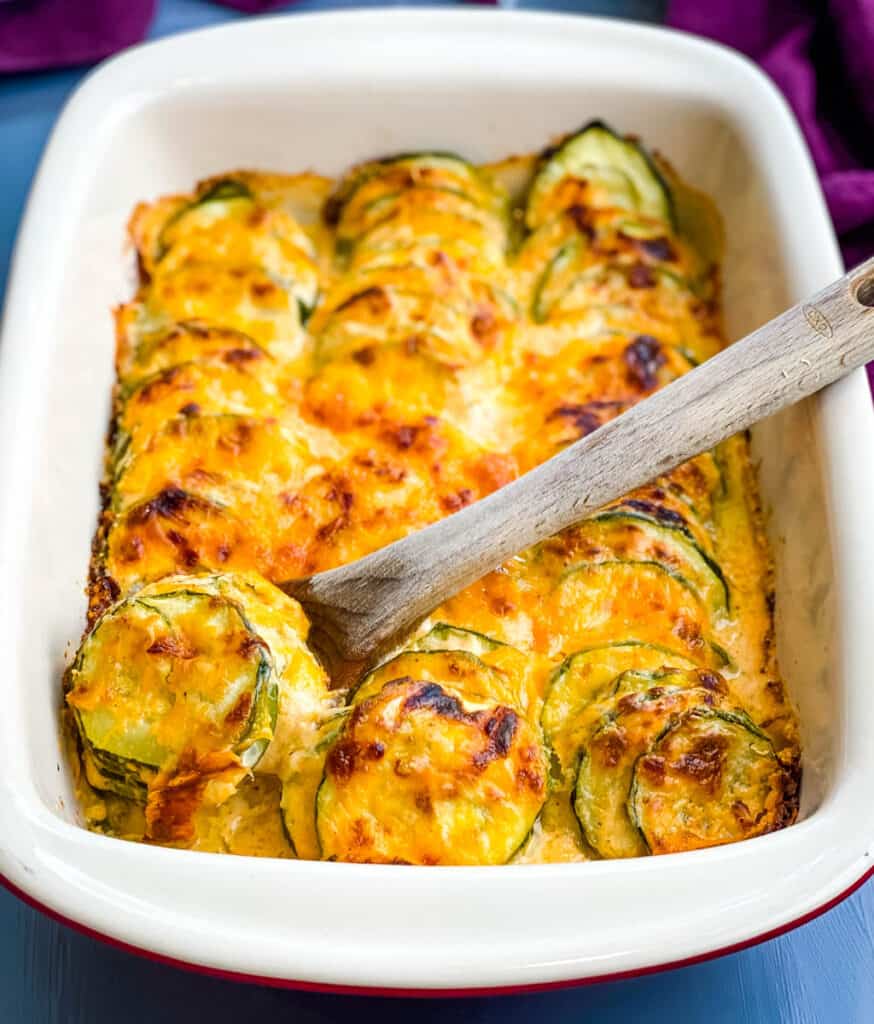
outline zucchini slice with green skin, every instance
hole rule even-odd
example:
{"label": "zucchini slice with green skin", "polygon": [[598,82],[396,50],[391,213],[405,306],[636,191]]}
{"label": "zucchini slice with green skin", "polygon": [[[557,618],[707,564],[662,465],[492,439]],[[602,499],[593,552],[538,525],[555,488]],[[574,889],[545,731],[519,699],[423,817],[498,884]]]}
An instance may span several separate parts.
{"label": "zucchini slice with green skin", "polygon": [[643,266],[642,286],[650,293],[657,291],[666,300],[665,309],[678,305],[690,308],[698,302],[700,295],[694,283],[672,271],[660,266],[647,266],[637,263],[590,263],[579,268],[576,262],[585,263],[580,258],[585,251],[584,245],[574,247],[574,260],[559,260],[558,256],[546,268],[535,289],[532,317],[539,323],[567,316],[577,317],[593,306],[605,303],[609,305],[620,303]]}
{"label": "zucchini slice with green skin", "polygon": [[120,380],[125,390],[132,390],[138,382],[176,365],[193,362],[214,361],[230,364],[268,364],[272,358],[266,350],[251,338],[240,332],[193,321],[176,324],[168,330],[132,340],[133,344],[121,343],[117,367]]}
{"label": "zucchini slice with green skin", "polygon": [[670,491],[681,499],[701,526],[705,526],[712,521],[714,503],[720,500],[725,494],[725,483],[719,462],[714,452],[705,452],[678,467],[665,477],[664,481]]}
{"label": "zucchini slice with green skin", "polygon": [[350,696],[349,702],[356,705],[379,692],[387,683],[402,678],[415,679],[436,683],[456,694],[481,701],[496,700],[518,707],[520,697],[513,691],[512,680],[505,672],[488,664],[469,651],[456,649],[414,650],[403,652],[369,672]]}
{"label": "zucchini slice with green skin", "polygon": [[113,463],[117,464],[134,440],[137,447],[164,428],[176,416],[211,416],[234,415],[255,417],[272,416],[281,409],[281,399],[275,378],[266,366],[259,370],[257,362],[193,362],[169,366],[141,380],[131,389],[123,389],[118,397],[117,430],[113,445]]}
{"label": "zucchini slice with green skin", "polygon": [[267,524],[275,523],[276,495],[286,488],[303,484],[310,461],[309,452],[304,443],[274,420],[225,414],[217,416],[178,416],[167,421],[162,429],[137,445],[128,446],[115,460],[111,508],[118,514],[172,486],[235,512],[254,515],[256,507],[264,510]]}
{"label": "zucchini slice with green skin", "polygon": [[173,833],[176,809],[189,816],[197,809],[190,801],[174,808],[173,775],[208,777],[217,765],[226,765],[237,781],[253,768],[284,780],[299,776],[314,758],[319,762],[309,770],[309,815],[295,842],[302,846],[314,828],[311,810],[321,771],[318,741],[336,711],[337,696],[330,694],[326,675],[306,645],[308,623],[299,605],[260,577],[243,573],[168,576],[139,590],[104,613],[84,640],[68,676],[68,697],[81,737],[87,776],[91,784],[143,804],[162,789],[151,808],[158,835]]}
{"label": "zucchini slice with green skin", "polygon": [[[574,809],[586,839],[599,854],[607,859],[645,855],[647,849],[636,826],[629,817],[627,803],[637,758],[648,750],[669,724],[679,716],[694,708],[710,708],[724,701],[726,692],[721,680],[715,677],[716,685],[706,688],[698,685],[699,673],[663,672],[656,686],[621,694],[621,687],[613,699],[612,708],[586,739],[581,751],[574,792]],[[644,682],[648,675],[631,673],[626,685]]]}
{"label": "zucchini slice with green skin", "polygon": [[[671,652],[661,656],[662,664],[656,665],[659,659],[655,645],[639,645],[638,666],[625,668],[594,692],[587,694],[587,678],[580,680],[578,699],[572,709],[562,718],[558,699],[554,699],[548,718],[548,727],[544,723],[544,733],[554,758],[553,766],[555,777],[563,788],[570,785],[578,766],[581,751],[594,729],[614,711],[620,700],[630,695],[645,693],[656,688],[671,690],[700,686],[721,693],[727,692],[722,677],[717,673],[695,667],[693,663]],[[574,699],[578,695],[571,693],[564,696]],[[614,667],[620,667],[622,661],[618,659]]]}
{"label": "zucchini slice with green skin", "polygon": [[123,594],[140,584],[176,573],[205,570],[269,571],[269,563],[265,564],[262,543],[253,533],[251,525],[241,520],[225,507],[179,488],[170,487],[130,508],[126,513],[115,519],[107,533],[100,556],[101,570]]}
{"label": "zucchini slice with green skin", "polygon": [[141,321],[152,330],[168,330],[174,323],[195,320],[220,324],[247,334],[268,350],[282,348],[294,357],[300,354],[304,339],[301,321],[301,303],[308,308],[315,303],[318,293],[318,277],[315,265],[305,254],[296,253],[294,274],[278,274],[265,268],[260,259],[250,259],[243,265],[219,261],[194,260],[174,262],[154,277],[144,297]]}
{"label": "zucchini slice with green skin", "polygon": [[374,269],[393,268],[406,265],[429,267],[433,265],[434,253],[437,249],[456,263],[462,263],[473,273],[482,272],[487,273],[500,259],[500,252],[494,248],[491,262],[485,261],[482,248],[477,244],[478,237],[470,239],[457,235],[448,239],[446,235],[432,231],[417,233],[416,237],[399,239],[391,235],[380,226],[368,235],[366,242],[360,242],[353,247],[348,245],[343,252],[337,252],[337,259],[341,261],[351,259],[350,273],[363,268]]}
{"label": "zucchini slice with green skin", "polygon": [[273,736],[278,707],[278,683],[269,648],[249,622],[239,604],[211,593],[189,588],[160,592],[148,587],[103,614],[85,640],[72,667],[67,701],[73,709],[83,741],[101,768],[109,789],[129,797],[129,783],[142,784],[142,768],[155,773],[173,765],[184,755],[227,750],[235,753],[244,767],[257,765]]}
{"label": "zucchini slice with green skin", "polygon": [[316,795],[323,776],[326,755],[337,739],[348,714],[348,708],[328,716],[319,731],[317,741],[307,749],[294,752],[284,760],[281,773],[282,781],[281,814],[284,831],[297,859],[316,860],[321,857],[317,835],[314,810]]}
{"label": "zucchini slice with green skin", "polygon": [[349,207],[345,209],[337,232],[335,245],[339,247],[339,252],[349,251],[363,238],[376,229],[396,219],[404,223],[415,222],[420,211],[429,214],[438,213],[458,217],[478,223],[501,240],[506,234],[505,225],[480,204],[475,197],[461,187],[439,186],[413,186],[402,191],[386,192],[355,208]]}
{"label": "zucchini slice with green skin", "polygon": [[79,726],[78,732],[81,745],[82,761],[86,780],[93,788],[100,791],[111,793],[138,804],[145,804],[148,794],[148,786],[154,779],[157,773],[155,769],[132,759],[121,759],[94,748],[87,741]]}
{"label": "zucchini slice with green skin", "polygon": [[155,245],[156,255],[153,276],[161,276],[167,272],[168,263],[174,266],[191,262],[242,267],[250,264],[259,266],[279,283],[306,301],[317,287],[314,244],[295,219],[283,209],[261,205],[248,187],[239,181],[225,180],[214,184],[198,198],[177,210],[162,227]]}
{"label": "zucchini slice with green skin", "polygon": [[[544,270],[535,287],[532,302],[532,317],[535,323],[543,323],[547,321],[553,306],[557,304],[565,293],[585,271],[581,268],[585,262],[588,247],[585,238],[578,234],[565,241],[555,253]],[[601,268],[595,264],[594,270],[598,272]]]}
{"label": "zucchini slice with green skin", "polygon": [[[667,184],[646,151],[637,143],[620,137],[602,122],[592,121],[576,134],[545,155],[530,188],[526,209],[526,223],[530,229],[536,228],[552,215],[573,204],[595,207],[616,207],[658,219],[672,226],[674,222],[673,200]],[[574,185],[563,196],[561,189],[565,181]]]}
{"label": "zucchini slice with green skin", "polygon": [[794,789],[768,738],[744,712],[698,707],[671,721],[635,763],[628,801],[628,812],[650,852],[657,854],[685,851],[733,842],[774,831],[793,821],[795,814]]}
{"label": "zucchini slice with green skin", "polygon": [[246,212],[254,206],[254,197],[250,189],[243,183],[228,178],[215,183],[205,193],[170,217],[159,234],[157,247],[156,260],[160,261],[173,244],[173,236],[186,222],[200,226],[222,219],[237,212],[241,206]]}
{"label": "zucchini slice with green skin", "polygon": [[412,642],[408,649],[412,651],[465,651],[479,658],[500,648],[510,646],[503,642],[476,631],[456,626],[443,622],[438,622],[425,634]]}
{"label": "zucchini slice with green skin", "polygon": [[719,564],[706,552],[682,523],[661,520],[636,509],[620,505],[597,514],[585,523],[584,532],[594,540],[606,544],[614,555],[624,560],[655,561],[681,573],[694,587],[713,615],[725,615],[730,605],[730,590]]}
{"label": "zucchini slice with green skin", "polygon": [[538,730],[515,711],[494,701],[465,700],[432,682],[403,679],[387,683],[378,693],[357,705],[328,755],[324,775],[316,800],[317,830],[322,857],[330,860],[423,864],[499,864],[507,862],[526,839],[543,804],[547,789],[546,760]]}
{"label": "zucchini slice with green skin", "polygon": [[429,353],[435,360],[451,367],[465,365],[482,359],[486,350],[477,340],[471,328],[474,312],[449,299],[390,287],[383,289],[369,289],[352,298],[331,316],[317,338],[317,360],[320,365],[347,356],[364,347],[391,344],[408,344]]}
{"label": "zucchini slice with green skin", "polygon": [[661,645],[632,641],[610,643],[578,651],[566,658],[553,672],[550,678],[541,717],[541,723],[547,740],[552,741],[576,716],[593,702],[603,698],[620,675],[631,670],[655,670],[665,667],[692,669],[695,665],[686,656]]}
{"label": "zucchini slice with green skin", "polygon": [[484,187],[484,181],[476,167],[455,153],[434,151],[417,153],[404,153],[360,164],[345,175],[334,192],[325,203],[323,215],[327,223],[334,226],[339,223],[345,207],[350,204],[362,188],[374,179],[387,176],[390,182],[398,181],[409,183],[416,182],[430,186],[436,183],[451,184],[475,190]]}
{"label": "zucchini slice with green skin", "polygon": [[461,211],[438,211],[421,212],[414,218],[391,218],[375,225],[354,240],[339,241],[335,247],[335,259],[341,267],[351,266],[358,269],[380,266],[389,261],[393,264],[400,263],[398,259],[389,259],[386,254],[393,250],[406,249],[415,255],[409,261],[425,266],[433,266],[434,252],[438,250],[457,263],[462,263],[469,272],[485,277],[492,275],[504,263],[507,241],[488,222],[467,216]]}
{"label": "zucchini slice with green skin", "polygon": [[693,584],[679,572],[657,562],[605,560],[598,562],[582,562],[572,566],[563,573],[549,597],[545,611],[557,641],[564,650],[572,650],[609,641],[617,637],[670,646],[703,667],[721,668],[722,662],[706,639],[709,623],[705,607]]}
{"label": "zucchini slice with green skin", "polygon": [[390,267],[375,275],[372,270],[362,277],[360,290],[346,296],[342,291],[320,315],[314,328],[317,338],[317,360],[319,365],[348,356],[366,347],[402,344],[413,350],[422,350],[451,369],[481,361],[489,350],[497,345],[517,313],[514,303],[502,290],[483,284],[464,289],[436,290],[434,278],[416,267]]}

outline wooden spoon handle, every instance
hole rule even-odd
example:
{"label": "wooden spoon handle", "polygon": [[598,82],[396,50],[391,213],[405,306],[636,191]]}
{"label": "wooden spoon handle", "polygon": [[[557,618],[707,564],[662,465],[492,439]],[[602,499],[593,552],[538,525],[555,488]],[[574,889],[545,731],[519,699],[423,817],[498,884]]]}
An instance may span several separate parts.
{"label": "wooden spoon handle", "polygon": [[332,611],[348,652],[362,655],[414,623],[443,601],[517,553],[586,517],[609,502],[650,481],[759,420],[823,388],[874,357],[874,262],[872,258],[804,303],[794,307],[512,483],[466,509],[351,564],[313,577],[289,588],[307,602]]}

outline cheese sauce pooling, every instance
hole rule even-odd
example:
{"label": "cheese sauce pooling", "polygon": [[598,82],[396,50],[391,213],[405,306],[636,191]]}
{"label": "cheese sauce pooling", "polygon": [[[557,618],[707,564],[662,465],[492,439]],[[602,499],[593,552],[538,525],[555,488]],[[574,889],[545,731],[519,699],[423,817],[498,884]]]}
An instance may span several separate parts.
{"label": "cheese sauce pooling", "polygon": [[596,122],[537,156],[479,168],[450,153],[407,154],[357,165],[340,180],[236,171],[136,209],[129,224],[142,279],[135,299],[117,309],[117,381],[102,512],[91,565],[89,628],[65,681],[71,742],[88,827],[126,838],[238,854],[424,864],[571,861],[692,849],[758,835],[794,821],[800,768],[797,722],[775,662],[771,571],[747,440],[738,436],[505,564],[437,609],[408,643],[349,692],[335,690],[306,644],[307,623],[299,607],[271,584],[346,563],[484,497],[719,351],[719,220],[708,203],[638,145]]}

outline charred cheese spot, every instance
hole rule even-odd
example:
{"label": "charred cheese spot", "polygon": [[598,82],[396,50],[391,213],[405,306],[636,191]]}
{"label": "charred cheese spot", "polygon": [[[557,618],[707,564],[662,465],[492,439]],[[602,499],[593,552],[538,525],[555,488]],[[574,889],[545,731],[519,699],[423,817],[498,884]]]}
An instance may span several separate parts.
{"label": "charred cheese spot", "polygon": [[658,738],[677,716],[691,709],[707,709],[725,701],[727,690],[723,687],[719,693],[699,687],[696,672],[661,672],[656,679],[633,675],[612,695],[594,708],[601,718],[582,712],[589,730],[583,732],[584,737],[574,791],[574,808],[588,842],[604,857],[628,857],[646,853],[646,848],[635,825],[628,815],[626,804],[637,760],[648,753]]}
{"label": "charred cheese spot", "polygon": [[432,682],[402,679],[387,683],[378,693],[357,705],[327,759],[317,802],[319,840],[324,857],[357,861],[427,864],[495,864],[507,861],[530,830],[546,794],[546,766],[538,733],[511,707],[463,700]]}
{"label": "charred cheese spot", "polygon": [[629,805],[644,838],[652,853],[667,853],[722,844],[770,832],[794,818],[797,795],[789,772],[780,764],[767,737],[743,714],[700,708],[691,711],[670,726],[652,747],[651,755],[636,766]]}

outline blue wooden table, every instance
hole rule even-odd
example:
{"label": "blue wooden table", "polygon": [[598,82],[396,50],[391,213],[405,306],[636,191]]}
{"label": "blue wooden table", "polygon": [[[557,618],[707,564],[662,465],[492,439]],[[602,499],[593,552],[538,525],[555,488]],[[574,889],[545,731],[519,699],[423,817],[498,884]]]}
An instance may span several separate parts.
{"label": "blue wooden table", "polygon": [[[637,979],[529,996],[461,1000],[405,1001],[304,994],[220,981],[153,963],[107,946],[48,920],[0,889],[0,1024],[103,1024],[210,1020],[213,1024],[290,1020],[305,1024],[356,1019],[437,1024],[460,1021],[482,1024],[542,1021],[626,1024],[638,1021],[719,1024],[812,1024],[852,1024],[874,1022],[874,885],[867,884],[837,908],[792,933],[745,951],[700,965]],[[0,79],[0,293],[4,291],[11,248],[29,183],[48,133],[64,101],[84,72],[65,71]],[[151,34],[157,36],[227,20],[238,16],[201,0],[163,0]],[[660,15],[662,0],[530,0],[517,6],[542,6],[656,19]],[[348,4],[301,0],[296,10]]]}

